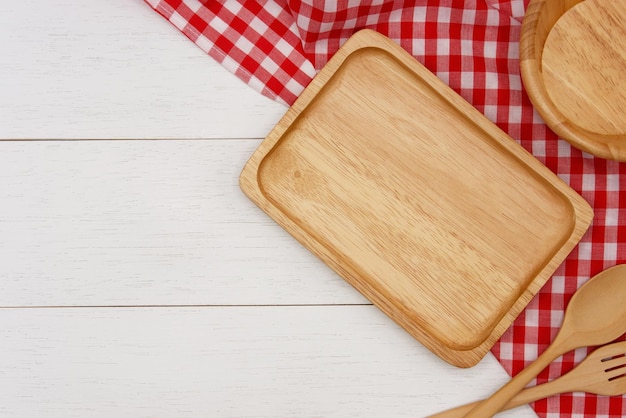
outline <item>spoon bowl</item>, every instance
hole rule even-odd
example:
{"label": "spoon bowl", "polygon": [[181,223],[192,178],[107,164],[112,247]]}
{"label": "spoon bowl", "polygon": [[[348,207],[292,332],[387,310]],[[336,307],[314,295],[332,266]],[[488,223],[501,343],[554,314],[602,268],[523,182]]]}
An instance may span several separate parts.
{"label": "spoon bowl", "polygon": [[552,345],[558,343],[563,347],[570,347],[566,351],[585,346],[599,346],[616,339],[626,332],[626,265],[619,265],[608,269],[593,277],[578,290],[571,299],[566,310],[561,329]]}
{"label": "spoon bowl", "polygon": [[500,410],[538,374],[552,361],[561,355],[574,349],[587,346],[596,346],[603,345],[616,339],[626,332],[626,265],[618,265],[603,271],[590,279],[577,291],[571,299],[566,309],[562,327],[551,345],[532,363],[491,396],[467,414],[467,418],[478,418],[491,417]]}
{"label": "spoon bowl", "polygon": [[[564,375],[552,381],[522,390],[503,407],[501,411],[510,409],[558,394],[577,391],[607,396],[616,396],[626,393],[626,341],[606,345],[595,350],[573,369]],[[479,405],[481,401],[460,406],[431,416],[428,418],[461,418],[474,408]]]}

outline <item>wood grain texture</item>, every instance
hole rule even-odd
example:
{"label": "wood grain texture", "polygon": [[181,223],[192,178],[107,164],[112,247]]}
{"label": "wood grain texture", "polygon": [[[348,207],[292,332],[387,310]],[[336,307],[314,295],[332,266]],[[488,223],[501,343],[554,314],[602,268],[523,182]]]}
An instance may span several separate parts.
{"label": "wood grain texture", "polygon": [[579,126],[590,131],[605,135],[618,135],[626,133],[626,122],[624,105],[626,105],[626,46],[619,40],[626,39],[626,1],[611,1],[587,0],[578,4],[563,15],[552,28],[546,40],[542,57],[542,67],[548,94],[567,119],[576,121]]}
{"label": "wood grain texture", "polygon": [[[331,306],[346,303],[366,303],[365,299],[242,196],[235,183],[242,165],[287,109],[258,95],[203,53],[140,0],[52,0],[40,3],[29,0],[14,3],[0,15],[0,139],[37,139],[23,142],[0,141],[0,306],[41,305],[58,307],[41,309],[0,309],[0,418],[135,417],[383,417],[416,417],[484,397],[509,378],[491,355],[472,369],[457,369],[438,359],[372,306]],[[209,308],[134,308],[92,305],[160,305],[215,304]],[[537,415],[527,406],[501,416],[531,418]],[[122,138],[173,138],[177,141],[118,141]],[[320,304],[325,306],[271,307],[257,306],[274,303],[283,305]],[[46,140],[103,138],[99,141],[50,141]],[[219,138],[215,142],[186,138]],[[57,306],[82,305],[77,309]]]}
{"label": "wood grain texture", "polygon": [[550,171],[394,43],[373,31],[361,31],[338,53],[255,152],[241,175],[241,187],[252,200],[373,302],[436,353],[457,366],[469,367],[479,361],[555,270],[585,232],[593,215],[589,205]]}
{"label": "wood grain texture", "polygon": [[623,118],[626,105],[626,49],[621,41],[626,35],[626,1],[572,0],[531,0],[523,23],[520,44],[520,60],[521,72],[525,87],[533,104],[546,122],[555,132],[578,148],[601,157],[621,161],[626,160],[626,125]]}
{"label": "wood grain texture", "polygon": [[527,365],[506,384],[465,416],[469,418],[492,417],[506,405],[508,401],[525,388],[542,370],[559,357],[578,348],[593,347],[599,347],[608,344],[622,336],[626,331],[626,306],[623,299],[626,294],[626,282],[623,278],[626,274],[626,264],[620,264],[609,268],[597,274],[580,287],[568,302],[563,321],[557,334],[548,347],[531,363]]}
{"label": "wood grain texture", "polygon": [[72,0],[50,0],[45,7],[33,0],[23,0],[10,7],[11,11],[0,15],[0,42],[3,48],[0,63],[0,139],[77,139],[208,138],[263,138],[286,111],[286,107],[259,94],[217,63],[141,0],[112,0],[107,2]]}
{"label": "wood grain texture", "polygon": [[[392,418],[425,416],[442,408],[478,399],[507,380],[494,358],[488,358],[475,368],[462,371],[444,363],[401,330],[387,324],[387,318],[372,306],[350,307],[318,307],[288,307],[60,309],[0,309],[0,417],[15,418],[93,418],[119,416],[142,418],[155,417],[261,417]],[[501,416],[506,417],[534,417],[532,410],[526,406]]]}
{"label": "wood grain texture", "polygon": [[[573,392],[583,392],[611,396],[623,395],[626,391],[626,376],[624,375],[626,362],[626,342],[623,341],[606,345],[594,351],[573,369],[558,378],[545,383],[525,388],[511,399],[502,410],[511,409],[521,405],[530,403],[559,394]],[[481,400],[432,415],[427,418],[459,418],[463,417],[482,402]]]}

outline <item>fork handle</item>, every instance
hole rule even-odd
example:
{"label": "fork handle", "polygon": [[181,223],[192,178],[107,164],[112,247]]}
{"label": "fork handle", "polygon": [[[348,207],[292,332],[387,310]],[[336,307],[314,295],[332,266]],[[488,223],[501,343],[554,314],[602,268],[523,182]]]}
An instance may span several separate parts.
{"label": "fork handle", "polygon": [[[561,377],[558,379],[522,390],[503,407],[500,411],[512,409],[522,405],[527,404],[558,394],[571,391],[564,383]],[[472,403],[467,404],[432,415],[426,418],[463,418],[483,401],[477,401]]]}
{"label": "fork handle", "polygon": [[491,417],[497,413],[517,394],[522,391],[527,384],[555,359],[564,353],[571,350],[569,347],[565,347],[559,342],[567,340],[560,340],[558,334],[557,337],[553,342],[534,362],[529,365],[502,387],[488,398],[480,403],[468,413],[464,416],[467,418],[482,418]]}

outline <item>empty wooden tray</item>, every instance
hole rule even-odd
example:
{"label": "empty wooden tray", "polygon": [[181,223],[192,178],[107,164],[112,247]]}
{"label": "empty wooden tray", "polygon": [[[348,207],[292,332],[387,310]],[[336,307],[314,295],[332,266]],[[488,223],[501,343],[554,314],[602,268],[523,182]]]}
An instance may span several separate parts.
{"label": "empty wooden tray", "polygon": [[626,161],[626,46],[626,0],[531,0],[523,22],[520,43],[520,68],[525,88],[534,106],[549,127],[561,137],[580,149],[603,158]]}
{"label": "empty wooden tray", "polygon": [[479,362],[580,239],[592,220],[592,211],[586,202],[549,170],[390,39],[366,29],[355,34],[327,64],[253,154],[239,177],[242,190],[266,213],[434,353],[454,365],[468,367]]}

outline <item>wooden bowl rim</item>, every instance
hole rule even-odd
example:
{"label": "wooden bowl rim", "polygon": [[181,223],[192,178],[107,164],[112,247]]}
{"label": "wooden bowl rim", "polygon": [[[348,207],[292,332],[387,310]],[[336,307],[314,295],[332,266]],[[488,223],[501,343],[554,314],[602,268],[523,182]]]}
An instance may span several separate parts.
{"label": "wooden bowl rim", "polygon": [[[544,83],[541,65],[542,51],[537,50],[537,44],[538,28],[541,18],[547,7],[562,6],[564,2],[555,0],[530,0],[526,13],[522,23],[520,41],[520,71],[524,87],[533,105],[549,127],[558,135],[575,147],[584,151],[602,158],[620,161],[626,161],[626,134],[610,135],[593,132],[581,127],[564,116],[551,98]],[[559,18],[572,7],[585,0],[574,1],[575,3],[565,9]]]}

